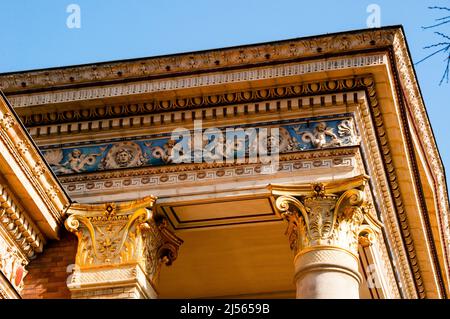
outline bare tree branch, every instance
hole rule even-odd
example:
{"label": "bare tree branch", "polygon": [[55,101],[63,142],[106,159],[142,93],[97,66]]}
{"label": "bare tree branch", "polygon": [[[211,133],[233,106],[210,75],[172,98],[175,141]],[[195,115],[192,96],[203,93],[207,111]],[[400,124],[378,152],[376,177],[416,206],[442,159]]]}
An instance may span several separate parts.
{"label": "bare tree branch", "polygon": [[[439,83],[440,86],[444,81],[449,84],[450,62],[450,36],[447,35],[441,32],[437,31],[433,33],[439,36],[448,41],[440,42],[429,45],[423,48],[426,49],[431,49],[435,48],[436,50],[419,61],[415,63],[416,65],[431,58],[432,57],[440,53],[443,53],[445,57],[444,61],[445,65],[444,73]],[[433,25],[422,27],[423,30],[441,27],[446,24],[450,23],[450,16],[445,16],[434,20],[438,22]],[[433,6],[428,8],[432,10],[450,11],[450,7],[445,7]]]}

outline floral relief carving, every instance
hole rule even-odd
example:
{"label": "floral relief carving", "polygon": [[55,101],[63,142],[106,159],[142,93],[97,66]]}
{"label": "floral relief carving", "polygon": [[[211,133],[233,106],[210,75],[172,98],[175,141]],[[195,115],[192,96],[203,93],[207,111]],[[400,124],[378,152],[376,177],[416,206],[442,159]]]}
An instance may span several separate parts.
{"label": "floral relief carving", "polygon": [[8,113],[4,113],[2,117],[0,117],[0,125],[3,129],[7,130],[9,129],[16,123],[14,118],[12,114]]}

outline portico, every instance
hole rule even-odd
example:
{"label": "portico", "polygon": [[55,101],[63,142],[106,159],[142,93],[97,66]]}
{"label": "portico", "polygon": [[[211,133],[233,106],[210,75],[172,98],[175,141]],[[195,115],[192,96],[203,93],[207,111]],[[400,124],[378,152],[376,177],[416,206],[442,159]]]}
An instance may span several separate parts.
{"label": "portico", "polygon": [[[402,29],[397,26],[168,56],[0,75],[0,86],[23,122],[47,165],[41,169],[58,180],[59,200],[66,203],[54,235],[50,232],[43,237],[57,240],[56,232],[73,233],[77,238],[74,260],[67,287],[72,298],[444,298],[448,295],[450,239],[447,190],[442,166],[415,77]],[[35,284],[32,273],[25,286]],[[44,263],[38,253],[34,264]],[[184,161],[177,161],[176,156],[185,156]]]}

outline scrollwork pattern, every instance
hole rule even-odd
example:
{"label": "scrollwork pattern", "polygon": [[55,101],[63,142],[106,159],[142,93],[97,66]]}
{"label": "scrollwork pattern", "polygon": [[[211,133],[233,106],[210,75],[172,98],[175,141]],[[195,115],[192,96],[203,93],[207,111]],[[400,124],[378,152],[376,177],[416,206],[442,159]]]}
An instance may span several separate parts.
{"label": "scrollwork pattern", "polygon": [[[133,263],[140,264],[147,270],[147,274],[151,279],[158,274],[160,263],[167,263],[165,259],[171,259],[170,263],[176,257],[176,253],[170,253],[162,248],[168,245],[176,249],[181,245],[182,241],[168,230],[165,223],[160,220],[156,221],[151,209],[155,198],[151,197],[142,199],[140,204],[133,208],[124,209],[113,203],[102,205],[88,205],[77,207],[69,213],[69,217],[65,221],[66,228],[78,236],[78,247],[76,259],[76,264],[80,267],[116,266],[122,264],[129,264]],[[170,232],[171,238],[165,234]]]}
{"label": "scrollwork pattern", "polygon": [[288,221],[287,233],[291,248],[295,253],[309,247],[328,245],[341,247],[357,255],[359,239],[360,235],[367,239],[366,243],[368,244],[377,238],[377,230],[371,227],[372,223],[366,222],[366,219],[374,219],[370,212],[370,207],[363,190],[353,188],[337,194],[327,192],[324,184],[318,183],[311,185],[312,190],[309,195],[299,196],[283,195],[278,197],[275,203],[277,209],[283,218]]}

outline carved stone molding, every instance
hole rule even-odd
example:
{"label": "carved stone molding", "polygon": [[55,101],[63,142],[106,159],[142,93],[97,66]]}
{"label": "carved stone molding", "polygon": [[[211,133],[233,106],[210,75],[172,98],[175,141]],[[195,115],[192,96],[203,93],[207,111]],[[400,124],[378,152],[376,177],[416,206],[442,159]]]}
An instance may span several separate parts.
{"label": "carved stone molding", "polygon": [[[447,280],[450,280],[450,230],[449,201],[447,185],[443,165],[431,127],[417,80],[414,71],[413,65],[406,42],[404,34],[398,31],[395,36],[393,43],[393,58],[398,69],[399,85],[399,91],[404,91],[404,97],[399,93],[401,99],[406,98],[406,108],[410,109],[410,113],[412,117],[412,122],[416,129],[419,136],[419,141],[431,167],[430,171],[434,178],[437,190],[438,216],[439,231],[442,235],[444,244],[443,248],[445,256],[444,261],[446,268]],[[425,220],[428,220],[427,211],[423,212]]]}
{"label": "carved stone molding", "polygon": [[[176,98],[169,99],[151,98],[145,102],[129,104],[116,104],[108,105],[100,104],[87,108],[76,110],[71,109],[60,111],[44,112],[36,113],[29,110],[27,111],[20,108],[28,105],[64,102],[111,96],[112,92],[119,92],[115,96],[152,92],[154,86],[156,91],[173,90],[177,89],[174,84],[166,84],[176,80],[167,80],[163,83],[157,83],[153,85],[142,83],[120,87],[116,91],[109,88],[85,88],[85,95],[78,91],[67,91],[43,93],[39,96],[33,95],[11,96],[10,99],[19,112],[24,112],[22,119],[27,126],[45,125],[55,123],[65,123],[128,116],[197,109],[199,108],[250,102],[251,101],[264,101],[286,97],[305,96],[313,94],[320,90],[341,90],[348,89],[352,84],[352,80],[341,81],[337,80],[273,87],[256,88],[251,90],[239,91],[232,91],[214,94],[192,95],[177,94]],[[339,59],[326,62],[318,62],[303,64],[297,64],[266,68],[262,70],[243,70],[230,74],[203,75],[206,80],[213,77],[214,81],[199,81],[190,77],[179,81],[183,88],[221,84],[244,81],[291,76],[320,71],[329,71],[337,69],[381,65],[385,63],[384,55],[367,56]],[[224,79],[218,81],[219,77]]]}
{"label": "carved stone molding", "polygon": [[45,241],[38,229],[30,219],[25,214],[22,209],[13,200],[4,186],[0,184],[0,227],[3,227],[15,242],[27,258],[31,259],[35,257],[37,253],[42,252]]}
{"label": "carved stone molding", "polygon": [[302,38],[250,46],[237,47],[159,57],[155,57],[131,60],[54,69],[41,70],[22,73],[13,73],[0,75],[0,88],[6,92],[15,92],[52,87],[62,88],[92,82],[92,81],[110,83],[129,81],[138,78],[153,78],[163,76],[191,73],[206,72],[219,68],[224,69],[247,65],[249,63],[263,65],[278,62],[327,54],[341,54],[349,51],[383,48],[391,44],[394,37],[398,30],[397,26],[378,30],[367,30],[351,33],[339,33],[306,38]]}
{"label": "carved stone molding", "polygon": [[[220,164],[215,165],[206,163],[200,164],[190,164],[153,168],[149,169],[143,168],[136,170],[126,170],[85,175],[65,176],[60,179],[70,196],[78,196],[95,192],[106,192],[111,191],[139,189],[143,187],[168,187],[172,185],[177,185],[193,183],[205,183],[233,178],[245,179],[264,175],[269,168],[259,164]],[[313,156],[304,153],[284,154],[280,156],[280,162],[278,173],[282,174],[320,171],[327,169],[353,170],[356,165],[353,157],[357,149],[352,147],[329,151],[316,151]]]}
{"label": "carved stone molding", "polygon": [[[69,284],[70,289],[76,291],[87,289],[102,289],[109,286],[118,274],[108,270],[123,269],[129,269],[130,273],[125,271],[124,275],[130,280],[134,279],[139,289],[145,286],[149,286],[145,289],[147,297],[155,294],[160,268],[162,264],[170,265],[176,258],[179,247],[183,242],[169,230],[167,221],[160,216],[154,216],[152,209],[156,197],[150,196],[137,201],[122,203],[109,203],[92,205],[80,204],[73,204],[68,212],[69,216],[65,222],[66,228],[78,236],[78,248],[76,258],[75,272]],[[137,275],[141,271],[144,275],[145,281],[141,283],[139,278],[133,278],[133,274]],[[116,284],[121,286],[120,281]]]}
{"label": "carved stone molding", "polygon": [[[2,129],[0,129],[0,146],[2,151],[0,159],[4,161],[5,165],[2,169],[2,173],[7,173],[7,169],[11,170],[16,177],[23,176],[23,186],[27,182],[30,188],[23,191],[28,192],[28,196],[21,196],[21,200],[32,205],[41,202],[42,206],[40,214],[42,214],[42,219],[48,223],[47,235],[56,239],[58,225],[62,223],[65,210],[69,204],[69,200],[48,166],[44,163],[41,155],[39,151],[35,146],[18,119],[13,112],[11,107],[2,94],[0,97],[0,118]],[[8,182],[14,182],[9,180],[9,175],[14,175],[10,173],[4,176]]]}

